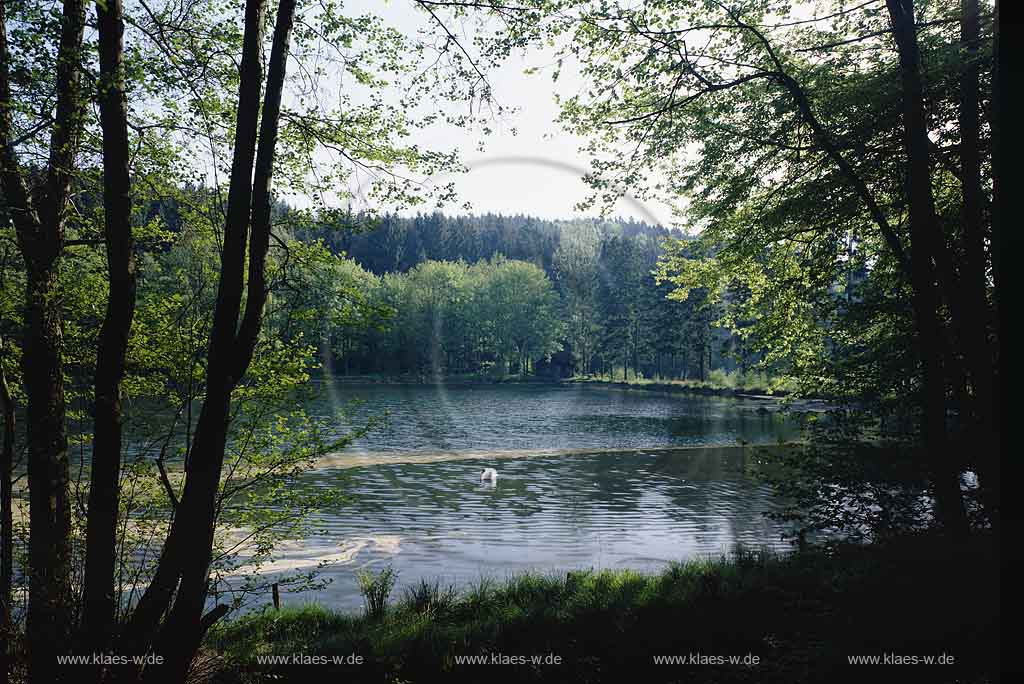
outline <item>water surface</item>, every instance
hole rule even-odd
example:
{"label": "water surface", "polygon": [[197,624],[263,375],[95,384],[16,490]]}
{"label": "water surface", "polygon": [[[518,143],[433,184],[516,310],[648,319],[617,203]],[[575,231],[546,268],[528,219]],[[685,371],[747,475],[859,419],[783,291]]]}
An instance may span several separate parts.
{"label": "water surface", "polygon": [[713,446],[746,443],[773,443],[794,438],[797,431],[778,413],[779,403],[771,401],[714,397],[577,385],[525,384],[493,385],[358,385],[323,383],[323,397],[310,407],[314,413],[332,416],[335,410],[358,401],[350,426],[369,416],[390,415],[387,425],[357,442],[348,452],[406,455],[413,453],[461,453],[506,451],[544,451],[628,449],[673,446]]}
{"label": "water surface", "polygon": [[[630,568],[655,570],[670,562],[729,551],[736,544],[785,550],[781,527],[763,514],[779,508],[770,490],[749,476],[748,467],[758,459],[758,449],[740,444],[774,444],[797,437],[796,428],[769,402],[599,388],[534,385],[460,386],[366,385],[337,384],[309,409],[327,416],[354,398],[362,401],[351,416],[339,420],[339,432],[371,415],[389,414],[388,423],[302,477],[299,487],[339,489],[349,495],[345,505],[318,514],[316,536],[286,544],[279,560],[266,573],[320,569],[329,586],[316,593],[284,598],[293,601],[313,600],[346,610],[361,605],[354,573],[390,564],[399,572],[399,589],[423,578],[463,586],[486,576],[499,579],[520,571],[561,571],[577,568]],[[495,467],[499,473],[497,484],[479,482],[483,467]]]}

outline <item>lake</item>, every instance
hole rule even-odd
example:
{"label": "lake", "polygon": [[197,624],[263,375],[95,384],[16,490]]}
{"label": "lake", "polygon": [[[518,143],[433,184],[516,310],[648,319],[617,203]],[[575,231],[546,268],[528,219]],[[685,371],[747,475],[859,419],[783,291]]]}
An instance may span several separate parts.
{"label": "lake", "polygon": [[[285,544],[280,558],[266,572],[308,571],[319,567],[329,584],[319,592],[283,596],[284,602],[315,602],[349,610],[361,605],[355,573],[391,564],[398,573],[397,597],[403,587],[425,579],[463,587],[484,577],[500,579],[517,572],[591,568],[656,570],[673,561],[727,552],[737,544],[785,550],[781,525],[763,515],[780,507],[769,488],[744,473],[758,451],[741,445],[773,445],[798,438],[798,430],[773,401],[710,397],[571,385],[525,384],[493,385],[360,385],[325,382],[323,396],[307,408],[326,417],[356,401],[347,421],[339,419],[339,433],[371,416],[387,414],[387,423],[301,478],[300,487],[344,489],[350,497],[344,506],[317,514],[317,535]],[[487,466],[498,469],[497,483],[480,483],[480,471]]]}

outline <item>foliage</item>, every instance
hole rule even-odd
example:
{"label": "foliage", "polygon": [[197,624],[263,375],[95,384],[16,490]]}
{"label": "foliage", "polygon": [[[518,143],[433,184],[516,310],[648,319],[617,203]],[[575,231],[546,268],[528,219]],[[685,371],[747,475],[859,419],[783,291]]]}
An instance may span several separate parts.
{"label": "foliage", "polygon": [[[712,369],[744,371],[758,360],[758,353],[724,328],[712,329],[715,317],[700,291],[688,302],[669,298],[671,286],[657,282],[652,272],[670,231],[626,220],[583,220],[546,221],[525,216],[482,215],[452,217],[436,213],[409,218],[387,215],[374,220],[355,214],[337,224],[298,229],[295,235],[300,241],[324,245],[336,255],[347,256],[368,270],[381,274],[387,291],[382,307],[397,310],[399,302],[414,298],[401,287],[399,273],[422,280],[419,286],[432,293],[438,288],[426,281],[428,272],[438,282],[447,279],[455,289],[471,285],[452,271],[462,267],[433,265],[420,274],[424,262],[466,262],[474,274],[487,261],[500,256],[532,263],[544,270],[558,294],[559,342],[557,368],[535,363],[535,373],[593,375],[674,379],[696,378],[705,382]],[[441,342],[415,354],[409,348],[434,334],[421,316],[410,315],[393,319],[391,335],[348,336],[332,348],[335,369],[347,374],[417,372],[436,367],[450,374],[480,372],[485,365],[497,376],[510,372],[486,347],[465,338],[459,331],[482,314],[472,297],[452,295],[452,300],[428,308],[437,315]],[[420,331],[401,340],[393,339],[406,325]]]}
{"label": "foliage", "polygon": [[334,327],[327,335],[335,368],[350,369],[353,360],[360,365],[373,362],[381,367],[421,374],[464,373],[481,372],[490,367],[525,373],[529,364],[558,351],[561,326],[557,295],[544,272],[529,263],[498,258],[469,265],[464,262],[425,261],[406,273],[390,273],[378,278],[352,265],[363,285],[362,295],[373,309],[388,312],[387,321],[374,328],[348,331]]}
{"label": "foliage", "polygon": [[397,579],[395,570],[389,565],[375,573],[365,569],[358,572],[357,577],[360,591],[364,598],[366,611],[366,615],[371,618],[380,618],[386,613],[389,598]]}
{"label": "foliage", "polygon": [[436,581],[432,583],[421,577],[421,582],[405,589],[405,602],[414,612],[434,614],[443,613],[452,609],[457,599],[457,592],[454,585],[449,585],[442,589],[440,582]]}
{"label": "foliage", "polygon": [[[845,660],[849,654],[876,654],[912,637],[918,653],[958,653],[950,673],[966,681],[982,681],[995,675],[999,605],[994,540],[983,536],[961,546],[920,535],[867,546],[847,544],[783,556],[741,549],[727,557],[673,564],[658,573],[644,574],[629,570],[579,570],[561,574],[518,574],[501,582],[484,580],[440,610],[425,612],[412,600],[391,606],[383,616],[373,618],[333,612],[315,606],[253,613],[218,627],[207,642],[220,659],[217,682],[309,681],[309,667],[266,664],[265,655],[300,653],[334,656],[362,655],[361,665],[336,664],[318,667],[319,678],[343,677],[351,681],[479,681],[482,667],[493,681],[616,681],[640,675],[648,681],[751,682],[858,681],[864,671]],[[651,656],[689,653],[720,656],[753,654],[760,658],[757,667],[684,664],[654,666]],[[559,655],[561,664],[484,665],[456,663],[455,657],[503,655]],[[947,604],[935,601],[935,595],[954,582],[966,582],[979,590],[972,600]],[[892,602],[904,608],[893,614]]]}
{"label": "foliage", "polygon": [[[203,386],[224,234],[227,163],[233,154],[244,18],[238,7],[217,1],[169,2],[124,4],[124,30],[129,159],[113,160],[130,166],[132,225],[139,262],[138,305],[130,336],[127,375],[122,384],[126,430],[117,543],[119,616],[123,620],[152,574],[167,527],[180,500],[184,465],[190,458],[197,416],[207,389]],[[489,94],[478,86],[479,66],[449,55],[449,34],[437,14],[424,11],[422,30],[401,32],[380,17],[334,3],[302,3],[291,39],[289,71],[274,170],[274,191],[309,196],[320,215],[330,215],[326,198],[380,202],[395,208],[451,198],[450,185],[423,183],[423,178],[459,168],[454,153],[417,144],[416,133],[431,125],[472,126]],[[375,324],[388,313],[366,304],[356,268],[315,245],[291,240],[288,225],[277,225],[267,271],[271,305],[248,372],[232,398],[225,470],[216,504],[219,522],[211,583],[215,596],[228,589],[231,607],[239,606],[250,585],[239,587],[236,575],[245,567],[255,576],[283,535],[302,535],[312,511],[340,491],[305,497],[288,485],[326,452],[343,447],[361,431],[338,435],[331,417],[311,417],[293,409],[317,363],[320,338],[328,325],[349,335]],[[63,241],[56,263],[57,336],[74,462],[70,480],[73,539],[53,539],[55,548],[74,547],[74,592],[79,591],[85,554],[81,537],[87,510],[95,349],[109,289],[103,247],[102,161],[108,156],[94,103],[104,94],[96,32],[87,30],[81,46],[65,40],[58,60],[62,7],[31,2],[5,3],[3,72],[12,92],[4,95],[4,193],[15,175],[23,175],[30,193],[45,199],[48,134],[69,126],[69,169],[72,208],[65,226],[45,226]],[[20,368],[24,289],[7,210],[0,217],[4,253],[0,303],[1,362],[20,406],[24,401]],[[81,131],[51,115],[57,97],[81,99],[68,105],[82,114]],[[53,78],[59,63],[83,74],[81,91]],[[81,11],[85,24],[95,26],[97,7],[65,2],[68,17]],[[25,495],[21,463],[15,474],[21,539],[29,532],[19,508]],[[58,621],[71,631],[79,607],[67,596]],[[56,489],[67,488],[68,465],[53,453]],[[32,574],[19,555],[15,578],[21,584]],[[452,101],[470,104],[470,114],[445,111]]]}
{"label": "foliage", "polygon": [[[608,206],[624,193],[675,203],[679,223],[694,239],[667,238],[656,278],[671,288],[670,298],[693,303],[729,333],[730,343],[764,371],[793,378],[801,394],[825,394],[843,401],[842,411],[859,416],[843,428],[845,444],[870,441],[881,432],[928,443],[931,457],[911,459],[920,474],[938,483],[947,522],[960,524],[959,473],[970,469],[987,480],[994,514],[998,511],[998,468],[992,457],[998,427],[990,409],[998,330],[994,320],[997,227],[984,208],[995,202],[998,180],[992,167],[991,73],[987,61],[992,42],[992,2],[980,2],[981,29],[976,53],[964,34],[972,4],[813,2],[800,9],[775,0],[611,2],[542,2],[530,4],[541,14],[493,39],[508,45],[543,39],[557,48],[559,69],[570,62],[585,85],[561,100],[561,119],[567,129],[585,138],[592,165],[590,206]],[[870,459],[836,460],[832,481],[825,461],[808,455],[808,479],[861,498],[879,475]],[[630,329],[631,308],[623,302],[613,312],[622,331]],[[843,501],[824,494],[821,504],[843,519]],[[915,46],[900,40],[895,15],[904,16]],[[980,446],[976,453],[950,446],[945,436]],[[979,179],[968,178],[973,156],[980,157]],[[918,105],[924,114],[923,132],[913,133]],[[980,87],[982,106],[967,96]],[[893,520],[906,520],[894,500]],[[865,492],[849,491],[862,476]],[[922,84],[921,102],[915,101],[914,83]],[[963,122],[981,118],[979,131]],[[920,140],[920,152],[912,152],[910,140]]]}

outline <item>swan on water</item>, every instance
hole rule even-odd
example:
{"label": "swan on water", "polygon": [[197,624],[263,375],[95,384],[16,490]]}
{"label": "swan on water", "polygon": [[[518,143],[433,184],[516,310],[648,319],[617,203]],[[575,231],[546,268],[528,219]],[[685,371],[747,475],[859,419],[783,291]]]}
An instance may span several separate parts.
{"label": "swan on water", "polygon": [[480,477],[481,481],[490,481],[494,482],[497,478],[497,471],[493,468],[485,468],[481,473]]}

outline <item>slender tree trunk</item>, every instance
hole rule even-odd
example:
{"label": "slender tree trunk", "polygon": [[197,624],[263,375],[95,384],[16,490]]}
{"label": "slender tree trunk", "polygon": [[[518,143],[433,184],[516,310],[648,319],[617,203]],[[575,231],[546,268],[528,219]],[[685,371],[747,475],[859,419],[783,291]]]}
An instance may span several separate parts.
{"label": "slender tree trunk", "polygon": [[966,519],[960,487],[960,469],[947,442],[946,411],[946,387],[942,357],[942,328],[939,316],[939,299],[936,287],[936,268],[941,259],[935,250],[944,248],[936,216],[932,192],[927,129],[920,69],[920,54],[917,42],[913,0],[886,0],[900,59],[904,125],[904,143],[908,164],[908,171],[913,299],[922,369],[922,394],[924,447],[933,465],[937,513],[944,526],[953,533],[966,532]]}
{"label": "slender tree trunk", "polygon": [[[172,683],[183,681],[204,633],[213,620],[203,618],[203,610],[207,596],[218,494],[228,432],[231,393],[250,365],[261,326],[266,294],[265,268],[270,236],[270,193],[285,73],[296,0],[281,0],[278,10],[259,131],[259,145],[252,185],[248,182],[255,149],[256,113],[262,76],[261,52],[264,0],[249,0],[246,9],[246,23],[231,193],[239,193],[229,200],[221,276],[210,344],[207,396],[201,413],[178,514],[169,533],[168,547],[175,538],[174,558],[169,558],[167,549],[160,560],[175,565],[174,575],[180,580],[170,612],[154,647],[164,658],[163,666],[146,671],[147,680]],[[243,287],[242,269],[250,223],[248,279],[245,312],[235,335]]]}
{"label": "slender tree trunk", "polygon": [[710,331],[707,321],[702,321],[702,327],[700,356],[700,378],[702,382],[707,382],[710,370]]}
{"label": "slender tree trunk", "polygon": [[[10,680],[13,653],[12,648],[13,626],[12,622],[13,598],[12,588],[13,570],[13,475],[15,424],[14,402],[10,391],[5,371],[0,364],[0,403],[2,403],[3,425],[2,452],[0,452],[0,683],[7,684]],[[4,349],[1,340],[0,350]],[[4,356],[0,354],[0,362]]]}
{"label": "slender tree trunk", "polygon": [[966,312],[971,316],[970,327],[974,336],[968,352],[969,364],[973,388],[979,395],[980,405],[984,407],[991,403],[991,397],[979,390],[989,388],[992,369],[987,335],[988,309],[986,285],[985,232],[983,222],[983,196],[981,180],[980,120],[979,113],[979,70],[978,57],[980,24],[978,0],[962,0],[961,25],[963,64],[959,110],[962,194],[963,198],[963,240],[964,260],[961,280],[967,303]]}
{"label": "slender tree trunk", "polygon": [[107,307],[98,342],[95,387],[94,432],[87,529],[87,554],[84,580],[83,633],[90,652],[105,650],[109,643],[116,617],[118,598],[115,594],[116,534],[119,500],[119,484],[122,431],[121,382],[123,378],[129,336],[135,309],[136,272],[131,220],[131,186],[129,172],[129,148],[123,66],[123,25],[121,0],[97,1],[100,63],[100,113],[103,136],[105,239],[109,285]]}
{"label": "slender tree trunk", "polygon": [[633,325],[632,356],[634,375],[634,380],[638,379],[639,375],[639,350],[640,328],[639,320],[636,320]]}
{"label": "slender tree trunk", "polygon": [[991,248],[993,281],[996,307],[1001,316],[999,290],[1001,269],[1001,221],[1003,214],[1001,186],[1002,166],[1002,154],[1001,149],[1003,121],[1003,67],[1005,58],[1000,37],[999,0],[995,0],[993,22],[993,44],[990,133],[991,149],[992,183]]}
{"label": "slender tree trunk", "polygon": [[22,356],[23,379],[27,403],[26,411],[30,531],[29,550],[29,600],[27,622],[29,649],[29,681],[50,684],[73,674],[57,664],[57,655],[68,652],[73,631],[68,454],[66,437],[59,280],[60,259],[64,243],[64,226],[83,113],[80,92],[80,59],[85,20],[84,0],[65,0],[62,8],[55,83],[56,102],[45,184],[36,195],[43,199],[37,209],[9,137],[11,131],[9,65],[4,2],[0,0],[0,155],[3,191],[26,267],[24,350]]}
{"label": "slender tree trunk", "polygon": [[[990,120],[992,180],[991,251],[994,302],[996,311],[997,340],[1003,341],[1006,334],[1006,308],[1001,296],[1001,275],[1003,255],[1002,246],[1002,233],[1003,217],[1008,215],[1006,211],[1006,193],[1002,192],[1002,182],[1003,154],[1001,150],[1004,115],[1003,80],[1005,71],[1006,49],[1000,36],[999,0],[995,0],[994,25],[991,116]],[[993,415],[998,428],[991,464],[994,474],[985,477],[995,478],[996,505],[999,505],[1000,472],[1005,432],[1004,402],[999,399],[1004,396],[1005,380],[997,362],[993,391],[994,402]],[[998,510],[994,522],[998,525],[999,517]],[[1002,354],[1003,347],[997,347],[997,353]]]}
{"label": "slender tree trunk", "polygon": [[193,501],[200,477],[208,478],[211,465],[219,478],[219,464],[210,464],[220,440],[216,434],[224,429],[215,426],[227,416],[227,409],[219,406],[226,401],[230,390],[228,377],[243,289],[244,258],[252,198],[251,176],[257,138],[261,83],[263,76],[262,53],[265,0],[247,0],[245,7],[245,23],[232,168],[217,298],[210,339],[206,400],[201,410],[192,451],[186,470],[185,488],[153,578],[140,599],[125,632],[125,652],[140,653],[150,648],[161,618],[169,607],[180,578],[185,557],[191,549],[202,546],[202,533],[196,520]]}
{"label": "slender tree trunk", "polygon": [[971,437],[980,451],[978,467],[990,512],[996,516],[999,506],[998,448],[999,427],[994,408],[994,382],[993,352],[988,334],[989,318],[983,213],[983,193],[981,179],[981,151],[979,105],[979,66],[978,61],[980,21],[978,0],[961,0],[961,28],[963,55],[963,68],[959,116],[961,133],[961,174],[963,201],[963,241],[964,259],[961,282],[967,316],[965,354],[970,377],[977,434]]}

